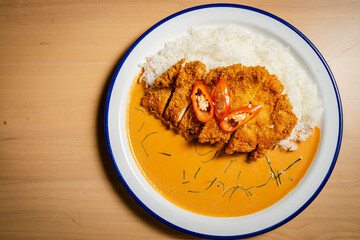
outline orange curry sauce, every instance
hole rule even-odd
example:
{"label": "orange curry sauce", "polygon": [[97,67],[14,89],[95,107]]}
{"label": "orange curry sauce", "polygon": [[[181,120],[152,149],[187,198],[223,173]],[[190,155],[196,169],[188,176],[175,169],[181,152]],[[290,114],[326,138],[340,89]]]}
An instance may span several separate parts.
{"label": "orange curry sauce", "polygon": [[[268,162],[266,158],[262,158],[256,161],[248,162],[245,154],[228,155],[220,151],[222,145],[196,144],[192,141],[188,141],[174,131],[166,129],[160,120],[149,114],[140,104],[144,91],[142,85],[135,82],[132,87],[128,105],[127,125],[128,137],[133,156],[148,181],[157,191],[174,204],[192,212],[204,215],[223,217],[229,217],[246,215],[254,213],[273,205],[294,189],[307,172],[316,154],[320,139],[320,130],[318,126],[307,141],[299,144],[297,151],[287,152],[276,149],[267,154]],[[271,172],[269,162],[272,168]]]}

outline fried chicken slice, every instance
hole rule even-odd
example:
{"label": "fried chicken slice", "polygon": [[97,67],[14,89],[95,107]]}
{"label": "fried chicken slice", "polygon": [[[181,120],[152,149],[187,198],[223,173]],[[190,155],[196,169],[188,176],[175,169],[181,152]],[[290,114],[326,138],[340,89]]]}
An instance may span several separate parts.
{"label": "fried chicken slice", "polygon": [[271,115],[274,110],[275,104],[284,89],[283,85],[280,82],[275,75],[270,75],[266,70],[267,74],[263,83],[256,93],[255,97],[251,100],[251,104],[257,105],[261,105],[262,109],[258,115],[253,119],[243,126],[238,129],[233,135],[226,147],[225,152],[228,154],[232,154],[235,152],[250,152],[256,149],[259,142],[266,138],[265,132],[266,134],[267,129],[272,123],[271,119]]}
{"label": "fried chicken slice", "polygon": [[236,152],[251,152],[249,158],[253,160],[264,157],[268,150],[273,150],[278,142],[289,137],[292,130],[295,126],[297,122],[297,117],[292,111],[292,107],[288,99],[287,95],[282,95],[284,88],[282,84],[275,75],[269,75],[256,94],[252,104],[259,105],[263,107],[260,113],[255,118],[239,129],[234,134],[226,147],[225,152],[229,154]]}
{"label": "fried chicken slice", "polygon": [[184,58],[175,64],[155,80],[154,84],[150,87],[145,89],[145,94],[142,100],[142,106],[147,109],[151,113],[153,113],[156,117],[161,118],[164,112],[167,103],[171,96],[173,87],[178,76],[184,62]]}
{"label": "fried chicken slice", "polygon": [[178,128],[178,133],[182,135],[186,140],[190,140],[197,137],[202,129],[204,125],[204,123],[203,123],[197,119],[195,112],[192,105],[190,105],[179,125]]}
{"label": "fried chicken slice", "polygon": [[265,156],[268,150],[274,149],[277,144],[282,140],[287,138],[290,136],[291,132],[297,123],[297,119],[296,115],[292,111],[292,107],[289,101],[287,94],[280,96],[277,101],[274,110],[271,115],[270,118],[271,125],[266,126],[261,138],[260,139],[255,151],[251,152],[249,158],[253,160],[260,158]]}
{"label": "fried chicken slice", "polygon": [[[269,75],[265,68],[260,66],[252,67],[248,67],[238,64],[225,68],[225,70],[219,70],[225,78],[227,83],[230,97],[231,111],[233,111],[239,108],[247,105],[251,102],[264,80]],[[199,142],[207,142],[214,143],[218,142],[223,143],[227,143],[231,137],[231,133],[227,133],[221,130],[215,119],[211,119],[210,121],[206,123],[203,129],[200,133],[199,138]]]}
{"label": "fried chicken slice", "polygon": [[196,81],[201,81],[206,72],[206,66],[199,61],[195,61],[187,63],[180,71],[175,83],[175,89],[173,93],[170,101],[165,111],[162,119],[165,124],[172,128],[176,128],[180,122],[191,102],[191,95],[193,86]]}
{"label": "fried chicken slice", "polygon": [[161,88],[172,88],[174,85],[177,78],[179,74],[183,64],[185,61],[185,59],[182,59],[179,61],[162,74],[161,76],[156,79],[154,83],[154,87]]}

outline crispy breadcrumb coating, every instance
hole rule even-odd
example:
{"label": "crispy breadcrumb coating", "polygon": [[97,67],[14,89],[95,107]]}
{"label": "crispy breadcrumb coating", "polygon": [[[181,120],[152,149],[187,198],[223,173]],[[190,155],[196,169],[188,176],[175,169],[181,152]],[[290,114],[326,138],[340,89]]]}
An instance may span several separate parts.
{"label": "crispy breadcrumb coating", "polygon": [[174,85],[176,80],[178,76],[183,63],[184,63],[184,58],[170,68],[155,80],[154,84],[150,87],[145,89],[145,94],[142,100],[142,106],[147,109],[150,113],[154,114],[156,117],[161,118],[164,112],[167,103],[171,96]]}
{"label": "crispy breadcrumb coating", "polygon": [[175,83],[175,89],[173,93],[169,103],[164,113],[162,121],[171,128],[175,127],[176,128],[180,122],[191,102],[191,95],[193,86],[196,81],[201,81],[203,77],[206,72],[206,66],[199,61],[192,62],[186,63],[184,67],[180,71]]}

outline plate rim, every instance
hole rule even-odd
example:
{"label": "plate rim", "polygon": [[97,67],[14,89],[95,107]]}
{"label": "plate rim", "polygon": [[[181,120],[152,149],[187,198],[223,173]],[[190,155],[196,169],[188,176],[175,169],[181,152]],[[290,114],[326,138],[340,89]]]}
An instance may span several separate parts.
{"label": "plate rim", "polygon": [[[125,188],[141,207],[161,222],[179,231],[202,238],[221,239],[246,238],[256,236],[273,230],[283,225],[291,220],[299,214],[310,205],[322,190],[326,184],[336,164],[339,153],[341,147],[343,131],[343,114],[341,98],[335,79],[326,61],[314,44],[302,33],[296,28],[288,22],[273,14],[257,8],[245,5],[224,3],[216,3],[212,4],[205,4],[187,8],[170,15],[156,23],[147,30],[134,42],[123,56],[114,73],[108,88],[105,106],[104,123],[107,148],[112,162],[117,174]],[[335,94],[338,107],[339,127],[336,149],[329,169],[325,177],[315,192],[302,206],[289,216],[281,221],[261,230],[255,232],[237,235],[225,236],[204,234],[189,230],[176,225],[166,220],[153,211],[140,200],[131,189],[123,177],[115,161],[110,141],[108,122],[110,100],[113,91],[113,87],[119,72],[127,58],[136,46],[150,33],[155,29],[164,23],[180,15],[197,10],[209,8],[220,8],[218,7],[237,8],[247,10],[267,16],[283,24],[302,38],[312,49],[316,54],[325,68],[330,78]]]}

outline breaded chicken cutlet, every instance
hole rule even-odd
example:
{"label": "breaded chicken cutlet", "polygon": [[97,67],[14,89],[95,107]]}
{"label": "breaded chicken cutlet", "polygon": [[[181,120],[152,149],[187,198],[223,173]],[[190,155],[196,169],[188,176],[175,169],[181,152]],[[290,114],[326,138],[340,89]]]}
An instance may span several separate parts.
{"label": "breaded chicken cutlet", "polygon": [[185,60],[183,59],[175,64],[166,71],[159,77],[155,80],[154,84],[146,88],[145,89],[145,94],[142,100],[142,106],[157,117],[161,119],[164,112],[169,99],[170,99],[175,83],[183,64]]}
{"label": "breaded chicken cutlet", "polygon": [[292,111],[292,107],[286,94],[280,96],[277,101],[273,111],[270,116],[270,124],[272,125],[267,125],[264,129],[258,141],[258,144],[255,150],[251,152],[249,157],[254,160],[265,156],[268,150],[275,148],[278,142],[289,137],[293,128],[294,128],[297,122],[297,117]]}
{"label": "breaded chicken cutlet", "polygon": [[[264,157],[267,150],[274,148],[279,141],[288,137],[296,124],[297,120],[296,114],[292,113],[290,103],[286,95],[282,95],[284,88],[283,86],[276,76],[268,74],[264,79],[264,80],[253,99],[251,100],[251,104],[257,105],[261,105],[262,109],[258,115],[251,121],[246,124],[235,132],[226,147],[225,151],[227,154],[231,154],[235,152],[251,152],[251,158],[255,159],[257,158]],[[288,111],[284,114],[287,120],[284,124],[276,120],[279,116],[280,111],[278,110],[279,106],[289,106],[290,108],[286,108]],[[279,125],[283,124],[289,131],[281,132],[277,131]]]}
{"label": "breaded chicken cutlet", "polygon": [[199,61],[195,61],[184,64],[186,65],[181,69],[175,82],[174,91],[166,108],[162,118],[163,122],[171,128],[176,128],[182,119],[191,102],[191,94],[193,86],[196,81],[202,81],[203,77],[206,72],[206,66]]}
{"label": "breaded chicken cutlet", "polygon": [[[286,95],[282,94],[284,87],[275,75],[271,75],[263,66],[247,67],[240,64],[217,68],[206,71],[206,66],[199,61],[189,62],[184,64],[184,60],[180,60],[157,79],[151,88],[146,89],[142,104],[147,110],[162,120],[164,124],[173,129],[189,140],[195,138],[195,141],[225,144],[224,149],[227,154],[232,154],[236,152],[248,152],[250,159],[257,159],[263,157],[267,151],[273,149],[278,142],[288,137],[297,122],[297,117],[292,111],[292,107]],[[250,104],[261,105],[262,109],[256,117],[235,131],[230,133],[222,130],[214,117],[205,123],[198,120],[191,102],[191,94],[195,81],[201,81],[206,87],[209,93],[213,95],[214,89],[220,78],[225,78],[230,96],[231,112]]]}

